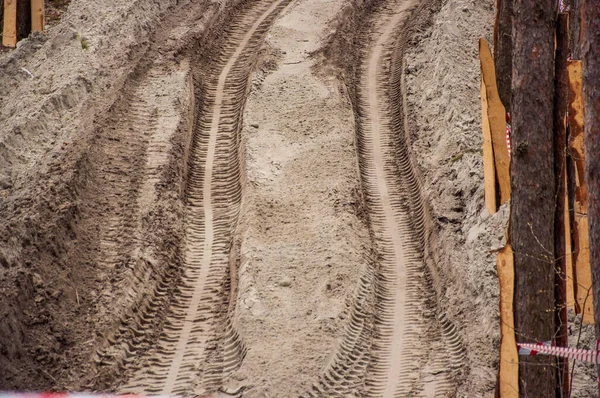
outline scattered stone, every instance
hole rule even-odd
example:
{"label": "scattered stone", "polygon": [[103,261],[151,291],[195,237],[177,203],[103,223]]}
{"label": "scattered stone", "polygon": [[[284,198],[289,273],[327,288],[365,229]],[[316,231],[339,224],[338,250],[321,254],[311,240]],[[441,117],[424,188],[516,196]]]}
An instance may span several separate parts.
{"label": "scattered stone", "polygon": [[277,284],[282,287],[289,287],[292,285],[292,281],[291,278],[287,277],[285,277]]}

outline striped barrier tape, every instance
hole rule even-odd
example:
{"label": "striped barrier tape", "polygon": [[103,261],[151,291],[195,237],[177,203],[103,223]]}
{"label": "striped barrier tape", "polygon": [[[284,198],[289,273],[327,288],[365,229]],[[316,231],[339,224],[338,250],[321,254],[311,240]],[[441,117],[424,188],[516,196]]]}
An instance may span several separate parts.
{"label": "striped barrier tape", "polygon": [[[83,393],[55,393],[19,392],[0,392],[0,398],[147,398],[143,395],[127,394],[119,395]],[[152,398],[174,398],[171,396],[152,396]],[[192,396],[195,398],[213,398],[208,396]]]}
{"label": "striped barrier tape", "polygon": [[511,143],[510,139],[511,131],[510,118],[510,114],[507,112],[505,116],[506,118],[506,142],[508,151],[509,159],[511,156]]}
{"label": "striped barrier tape", "polygon": [[519,350],[519,355],[528,356],[532,356],[540,354],[543,355],[548,355],[594,363],[600,364],[600,352],[597,348],[600,348],[600,341],[599,339],[596,350],[577,349],[573,348],[554,346],[544,343],[516,343]]}

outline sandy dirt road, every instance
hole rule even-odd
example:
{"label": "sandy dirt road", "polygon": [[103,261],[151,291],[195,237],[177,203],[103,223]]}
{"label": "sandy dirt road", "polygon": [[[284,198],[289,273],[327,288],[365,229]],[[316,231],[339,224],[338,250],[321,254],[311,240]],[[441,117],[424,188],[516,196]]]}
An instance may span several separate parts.
{"label": "sandy dirt road", "polygon": [[[309,389],[335,352],[346,322],[348,302],[352,305],[357,282],[369,265],[370,239],[365,221],[361,215],[361,199],[354,145],[353,115],[340,83],[317,69],[323,60],[310,55],[319,48],[331,30],[330,24],[343,5],[343,1],[302,0],[293,2],[268,32],[264,60],[255,76],[253,90],[246,104],[244,138],[244,151],[247,177],[239,232],[240,260],[238,308],[239,330],[247,348],[247,354],[238,372],[233,375],[232,385],[245,386],[249,396],[295,396]],[[359,385],[360,377],[350,381],[351,389]]]}
{"label": "sandy dirt road", "polygon": [[[166,29],[156,40],[156,52],[141,56],[140,64],[125,83],[118,100],[98,126],[82,174],[89,178],[78,193],[82,215],[75,228],[86,248],[90,264],[97,266],[101,288],[82,299],[102,321],[95,336],[86,336],[86,349],[78,360],[92,350],[94,367],[84,369],[87,388],[133,393],[238,396],[248,397],[325,396],[366,397],[449,396],[455,391],[455,370],[461,363],[461,344],[452,325],[438,314],[431,274],[424,261],[424,207],[404,142],[402,60],[408,24],[419,12],[419,1],[389,0],[367,8],[355,35],[356,80],[341,82],[330,73],[319,50],[333,32],[346,4],[343,0],[265,0],[229,5],[208,36],[189,46],[175,46],[193,30],[193,24]],[[80,252],[67,250],[66,259],[74,260]],[[202,21],[198,7],[192,22]],[[78,380],[76,368],[66,380]],[[155,62],[153,55],[165,53],[164,59]],[[80,303],[78,289],[74,301]]]}
{"label": "sandy dirt road", "polygon": [[[353,122],[349,101],[336,81],[314,67],[320,59],[311,57],[329,31],[328,23],[339,13],[343,2],[307,0],[294,2],[280,19],[275,19],[287,1],[249,3],[233,13],[222,35],[193,67],[195,102],[185,195],[184,231],[179,281],[163,305],[166,318],[156,343],[125,356],[126,383],[118,390],[137,393],[186,394],[221,393],[248,396],[269,396],[349,394],[372,397],[447,396],[453,391],[449,355],[442,323],[436,317],[434,292],[423,261],[421,205],[408,157],[397,140],[404,133],[392,109],[402,92],[395,91],[394,69],[402,60],[396,49],[403,43],[403,30],[417,8],[414,1],[389,1],[374,9],[362,33],[356,90],[356,126]],[[256,62],[265,67],[254,77],[254,88],[247,103],[248,80]],[[258,59],[259,49],[265,36],[269,38]],[[247,126],[242,130],[244,108]]]}

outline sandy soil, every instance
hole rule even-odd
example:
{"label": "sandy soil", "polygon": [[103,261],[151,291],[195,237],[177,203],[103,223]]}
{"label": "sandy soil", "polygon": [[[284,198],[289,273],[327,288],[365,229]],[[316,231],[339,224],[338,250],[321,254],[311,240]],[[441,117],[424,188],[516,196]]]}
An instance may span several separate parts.
{"label": "sandy soil", "polygon": [[460,385],[459,396],[493,396],[496,377],[499,328],[498,288],[495,264],[495,251],[502,247],[502,230],[507,214],[502,212],[491,217],[483,207],[483,186],[481,148],[479,84],[479,64],[477,50],[477,39],[482,36],[489,40],[494,16],[494,1],[451,0],[445,3],[436,17],[432,28],[416,36],[406,57],[405,77],[409,110],[411,116],[411,150],[422,174],[424,194],[430,204],[433,221],[431,251],[442,281],[439,292],[444,313],[456,321],[466,349],[467,356],[465,382]]}
{"label": "sandy soil", "polygon": [[[224,16],[222,2],[164,2],[141,5],[133,1],[101,2],[73,1],[62,23],[21,43],[19,49],[0,58],[0,116],[1,178],[0,211],[2,215],[0,284],[3,322],[0,328],[0,388],[9,389],[82,388],[88,383],[104,389],[113,376],[99,376],[93,361],[96,348],[108,345],[123,321],[126,329],[144,296],[165,273],[178,255],[175,244],[180,234],[181,198],[184,174],[183,153],[189,104],[185,62],[180,63],[176,55],[192,42],[200,41],[208,26]],[[144,247],[160,248],[158,256],[149,255]]]}
{"label": "sandy soil", "polygon": [[240,262],[238,307],[239,329],[248,351],[240,369],[233,377],[236,383],[246,386],[248,397],[294,396],[308,388],[328,361],[343,330],[346,301],[350,300],[369,249],[368,231],[360,215],[360,198],[356,165],[352,113],[338,81],[318,74],[313,67],[321,61],[310,56],[321,44],[321,39],[329,33],[328,23],[342,7],[343,1],[302,0],[294,2],[270,30],[266,46],[270,70],[258,73],[254,80],[254,89],[246,104],[244,138],[246,173],[243,208],[240,223]]}
{"label": "sandy soil", "polygon": [[[259,26],[243,40],[270,3],[255,1],[256,11],[243,1],[73,1],[60,24],[23,42],[16,51],[0,56],[0,316],[0,389],[76,389],[165,392],[218,392],[222,396],[270,397],[299,396],[377,396],[403,391],[404,395],[494,396],[499,340],[498,291],[494,254],[502,245],[507,209],[491,217],[483,208],[483,195],[477,38],[492,33],[494,1],[463,0],[432,1],[401,30],[398,10],[410,2],[346,2],[342,0],[295,0],[279,18]],[[578,396],[586,396],[586,378],[577,378]],[[359,131],[373,141],[371,149],[361,146]],[[369,128],[372,121],[385,120],[380,129]],[[416,244],[403,242],[405,235],[414,235]]]}

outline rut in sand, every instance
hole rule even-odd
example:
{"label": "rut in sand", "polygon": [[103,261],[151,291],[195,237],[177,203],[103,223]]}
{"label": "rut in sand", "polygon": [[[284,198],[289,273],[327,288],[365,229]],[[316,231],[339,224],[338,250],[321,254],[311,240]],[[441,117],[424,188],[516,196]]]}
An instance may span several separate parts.
{"label": "rut in sand", "polygon": [[[196,98],[195,118],[187,168],[185,227],[181,264],[181,280],[167,299],[165,286],[159,286],[155,292],[153,301],[165,302],[168,307],[161,309],[152,301],[143,307],[142,319],[152,315],[152,311],[165,311],[166,319],[156,345],[146,350],[137,350],[135,344],[124,343],[129,354],[124,362],[125,370],[130,377],[120,391],[137,393],[183,394],[215,392],[229,373],[239,366],[245,351],[231,320],[229,306],[232,291],[231,276],[238,271],[230,269],[232,241],[236,227],[241,199],[240,168],[240,133],[242,122],[242,111],[248,90],[247,83],[258,48],[270,24],[286,4],[287,0],[272,2],[264,1],[246,5],[234,15],[222,39],[211,47],[212,53],[203,57],[193,69]],[[134,335],[145,335],[142,322],[133,332]]]}
{"label": "rut in sand", "polygon": [[[454,327],[438,312],[431,274],[424,261],[426,211],[407,147],[408,125],[405,107],[402,68],[403,51],[409,35],[411,21],[418,17],[424,5],[412,0],[392,0],[376,6],[360,34],[361,52],[358,60],[354,104],[356,119],[356,139],[361,180],[377,257],[365,272],[358,287],[346,334],[334,359],[309,395],[314,397],[352,392],[351,387],[362,377],[364,381],[363,394],[368,397],[451,396],[456,389],[456,376],[463,361],[462,344]],[[374,294],[374,309],[369,304],[369,294]]]}

